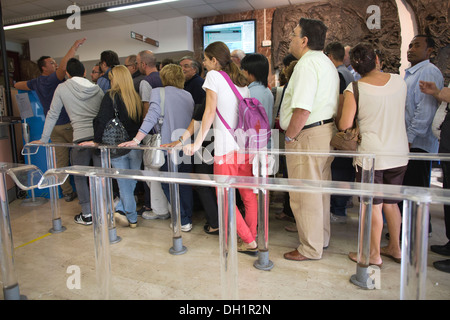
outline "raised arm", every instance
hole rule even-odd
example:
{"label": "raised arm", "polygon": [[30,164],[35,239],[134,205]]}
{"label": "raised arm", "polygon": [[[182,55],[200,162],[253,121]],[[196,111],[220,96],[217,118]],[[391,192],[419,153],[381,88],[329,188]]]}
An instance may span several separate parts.
{"label": "raised arm", "polygon": [[65,77],[66,73],[67,61],[74,57],[77,50],[86,40],[86,38],[81,38],[83,39],[76,40],[64,57],[62,59],[59,64],[58,68],[56,71],[57,76],[60,81],[62,81]]}

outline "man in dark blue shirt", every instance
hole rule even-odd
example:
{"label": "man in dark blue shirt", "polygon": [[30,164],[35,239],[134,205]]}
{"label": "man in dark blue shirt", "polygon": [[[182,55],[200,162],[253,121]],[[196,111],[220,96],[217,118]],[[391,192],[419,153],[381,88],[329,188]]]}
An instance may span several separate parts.
{"label": "man in dark blue shirt", "polygon": [[184,57],[180,60],[179,64],[182,68],[185,76],[185,84],[184,89],[189,92],[190,92],[194,100],[195,104],[202,104],[205,97],[206,92],[202,87],[204,82],[203,78],[199,76],[200,72],[201,65],[191,57]]}
{"label": "man in dark blue shirt", "polygon": [[[49,56],[42,56],[37,62],[41,75],[37,78],[26,81],[16,82],[15,89],[28,91],[33,90],[36,92],[44,110],[44,116],[49,111],[54,92],[59,84],[65,80],[67,61],[75,56],[77,49],[85,42],[86,38],[75,41],[75,42],[60,62],[59,68],[54,59]],[[63,108],[51,135],[51,139],[52,143],[72,143],[73,139],[73,131],[68,114]],[[56,158],[56,167],[63,167],[69,165],[69,150],[66,148],[55,148]],[[73,190],[68,178],[65,183],[61,186],[65,200],[69,202],[75,198],[76,194]]]}

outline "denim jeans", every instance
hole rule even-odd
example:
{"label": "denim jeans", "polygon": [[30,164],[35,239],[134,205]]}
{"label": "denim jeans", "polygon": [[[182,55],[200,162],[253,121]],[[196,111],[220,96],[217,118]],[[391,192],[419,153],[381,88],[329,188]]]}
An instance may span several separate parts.
{"label": "denim jeans", "polygon": [[[137,221],[136,200],[135,202],[134,192],[136,185],[136,180],[130,179],[116,179],[119,187],[120,198],[119,202],[116,206],[115,210],[124,212],[126,214],[127,218],[130,223],[136,223]],[[113,168],[124,169],[129,169],[140,170],[142,161],[143,154],[141,150],[132,150],[127,154],[117,158],[111,159],[111,164]]]}
{"label": "denim jeans", "polygon": [[[82,213],[85,218],[91,216],[91,211],[90,190],[88,178],[84,176],[74,176],[74,180]],[[79,148],[72,148],[70,154],[72,166],[73,165],[90,166],[101,167],[101,161],[99,156],[95,154],[96,149],[86,148],[87,149]]]}

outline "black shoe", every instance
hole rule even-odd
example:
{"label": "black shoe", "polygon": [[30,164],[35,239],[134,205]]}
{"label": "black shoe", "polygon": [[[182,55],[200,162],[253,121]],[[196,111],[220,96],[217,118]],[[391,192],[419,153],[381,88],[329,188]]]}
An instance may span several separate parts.
{"label": "black shoe", "polygon": [[446,256],[450,256],[450,240],[447,244],[443,245],[434,245],[430,246],[430,250],[438,254]]}
{"label": "black shoe", "polygon": [[439,261],[434,262],[433,264],[436,269],[447,273],[450,273],[450,259],[447,260]]}
{"label": "black shoe", "polygon": [[77,199],[77,194],[76,192],[72,192],[72,193],[64,195],[64,199],[66,202],[70,202],[74,200],[76,197]]}
{"label": "black shoe", "polygon": [[92,223],[92,216],[86,217],[84,217],[82,213],[80,213],[74,217],[74,221],[79,224],[86,225],[91,225]]}
{"label": "black shoe", "polygon": [[217,230],[213,230],[216,228],[212,228],[209,224],[205,224],[204,227],[204,229],[205,233],[215,235],[219,235],[219,230],[217,227]]}

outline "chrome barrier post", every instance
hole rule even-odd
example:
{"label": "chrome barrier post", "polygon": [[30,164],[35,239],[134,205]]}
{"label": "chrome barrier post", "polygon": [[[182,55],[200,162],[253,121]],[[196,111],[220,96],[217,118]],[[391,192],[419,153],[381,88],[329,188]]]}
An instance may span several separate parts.
{"label": "chrome barrier post", "polygon": [[[258,259],[253,263],[254,267],[260,270],[269,271],[273,268],[274,265],[272,261],[269,260],[268,239],[269,194],[269,191],[264,189],[258,189]],[[263,154],[257,153],[255,154],[257,166],[257,176],[260,177],[267,178],[268,174],[268,157],[267,152]]]}
{"label": "chrome barrier post", "polygon": [[221,280],[222,298],[229,300],[238,300],[238,272],[237,249],[236,217],[235,198],[235,190],[232,188],[226,188],[220,187],[217,189],[219,221],[220,234],[219,239],[221,256],[220,254]]}
{"label": "chrome barrier post", "polygon": [[[171,215],[172,224],[173,232],[173,246],[169,250],[170,253],[174,255],[179,255],[183,254],[187,252],[187,248],[183,244],[181,234],[180,202],[179,189],[179,185],[176,183],[170,183],[169,186],[170,195]],[[178,165],[176,149],[167,152],[168,172],[178,173]]]}
{"label": "chrome barrier post", "polygon": [[[354,284],[365,289],[374,289],[375,285],[374,280],[370,276],[370,272],[369,268],[371,231],[372,219],[372,214],[373,196],[361,196],[360,203],[360,211],[358,235],[358,242],[357,261],[356,274],[351,276],[350,281]],[[362,176],[361,183],[373,183],[374,179],[374,165],[375,159],[371,157],[364,157],[363,160]]]}
{"label": "chrome barrier post", "polygon": [[429,202],[424,201],[416,202],[404,200],[403,204],[402,229],[402,248],[401,269],[400,300],[424,300],[426,291],[427,260],[429,217]]}
{"label": "chrome barrier post", "polygon": [[[62,224],[59,206],[58,199],[58,186],[53,186],[49,188],[51,205],[52,211],[52,223],[53,227],[48,231],[51,233],[59,233],[65,231],[66,229]],[[50,169],[56,169],[56,165],[55,146],[46,146],[47,168]]]}
{"label": "chrome barrier post", "polygon": [[[110,243],[113,244],[120,242],[122,240],[121,237],[117,236],[117,232],[115,224],[114,215],[115,210],[113,198],[112,179],[107,177],[105,180],[106,200],[107,208],[108,226]],[[100,152],[101,162],[102,168],[111,168],[110,153],[110,149],[104,147],[100,147]]]}
{"label": "chrome barrier post", "polygon": [[101,299],[109,299],[110,290],[111,268],[111,263],[109,247],[109,239],[107,214],[108,206],[107,197],[106,178],[91,176],[89,179],[90,185],[91,207],[93,221],[95,248],[95,252],[97,280]]}
{"label": "chrome barrier post", "polygon": [[21,296],[17,277],[14,266],[14,249],[11,228],[9,210],[9,205],[7,193],[6,174],[3,170],[0,175],[0,194],[1,206],[0,229],[0,262],[2,278],[4,298],[6,300],[17,300],[26,299],[26,296]]}

